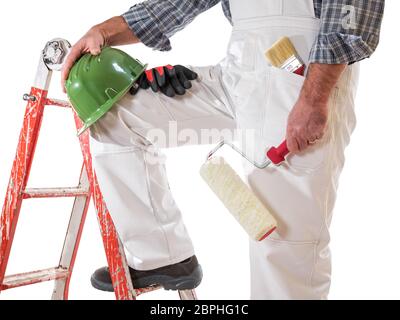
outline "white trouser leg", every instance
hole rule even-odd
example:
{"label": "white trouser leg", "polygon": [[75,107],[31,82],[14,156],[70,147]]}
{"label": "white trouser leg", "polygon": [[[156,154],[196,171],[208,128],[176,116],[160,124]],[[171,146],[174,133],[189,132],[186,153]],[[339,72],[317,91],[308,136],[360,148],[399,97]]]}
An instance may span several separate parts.
{"label": "white trouser leg", "polygon": [[[254,192],[270,209],[275,215],[278,221],[278,230],[267,239],[261,242],[250,241],[251,271],[251,295],[253,299],[327,299],[330,285],[331,263],[329,247],[329,230],[340,172],[344,164],[344,149],[348,144],[355,125],[354,100],[358,75],[358,65],[353,65],[345,72],[331,98],[329,128],[323,140],[301,155],[289,157],[288,164],[277,168],[268,168],[264,170],[249,170],[248,181]],[[277,140],[281,136],[285,132],[277,133]],[[276,109],[276,116],[281,117]]]}
{"label": "white trouser leg", "polygon": [[148,270],[179,262],[193,255],[194,251],[192,243],[182,220],[181,213],[173,198],[168,184],[163,157],[159,148],[175,146],[188,143],[187,138],[192,137],[191,143],[213,143],[221,137],[217,134],[214,141],[200,141],[195,139],[200,138],[202,129],[233,130],[234,123],[228,101],[221,86],[219,67],[194,69],[200,76],[199,80],[193,82],[193,87],[183,96],[172,99],[150,90],[140,90],[136,96],[127,95],[91,128],[91,147],[95,169],[102,193],[119,235],[125,247],[129,266],[139,270]]}

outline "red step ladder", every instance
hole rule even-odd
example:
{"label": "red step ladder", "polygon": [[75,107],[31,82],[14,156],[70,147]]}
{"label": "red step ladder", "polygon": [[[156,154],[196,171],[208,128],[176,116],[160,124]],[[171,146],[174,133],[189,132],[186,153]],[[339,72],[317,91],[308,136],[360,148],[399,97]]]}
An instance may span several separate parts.
{"label": "red step ladder", "polygon": [[[42,53],[34,85],[30,93],[24,95],[24,100],[28,101],[22,128],[3,207],[0,220],[0,291],[51,280],[56,281],[51,299],[68,299],[68,289],[89,203],[92,196],[97,214],[108,264],[114,288],[116,299],[133,300],[141,294],[161,288],[155,286],[143,289],[134,289],[129,273],[124,250],[102,196],[93,167],[89,146],[89,136],[88,131],[79,137],[80,145],[84,160],[80,176],[78,187],[30,189],[26,188],[42,121],[45,106],[56,106],[66,108],[71,108],[70,102],[47,98],[47,95],[53,71],[59,71],[66,56],[71,46],[65,39],[55,39],[48,42]],[[42,198],[55,198],[57,197],[71,197],[75,199],[73,206],[60,260],[57,266],[47,269],[13,275],[5,276],[6,269],[23,199]],[[196,295],[194,290],[179,291],[180,300],[196,300]],[[73,113],[77,129],[82,127],[81,120]]]}

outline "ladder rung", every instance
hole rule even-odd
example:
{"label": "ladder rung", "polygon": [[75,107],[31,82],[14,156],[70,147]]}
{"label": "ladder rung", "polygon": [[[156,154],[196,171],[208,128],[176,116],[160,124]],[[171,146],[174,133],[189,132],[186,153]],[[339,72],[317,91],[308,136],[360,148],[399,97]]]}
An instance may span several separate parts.
{"label": "ladder rung", "polygon": [[30,272],[6,276],[1,287],[2,290],[19,287],[23,286],[42,282],[67,278],[69,273],[68,270],[61,267],[52,268]]}
{"label": "ladder rung", "polygon": [[25,189],[23,192],[23,197],[24,199],[33,198],[46,198],[67,197],[88,196],[89,194],[89,190],[84,188],[76,187],[68,187],[64,188],[35,188]]}
{"label": "ladder rung", "polygon": [[56,99],[47,98],[45,102],[45,105],[52,106],[57,106],[61,107],[70,108],[72,107],[70,103],[68,101]]}

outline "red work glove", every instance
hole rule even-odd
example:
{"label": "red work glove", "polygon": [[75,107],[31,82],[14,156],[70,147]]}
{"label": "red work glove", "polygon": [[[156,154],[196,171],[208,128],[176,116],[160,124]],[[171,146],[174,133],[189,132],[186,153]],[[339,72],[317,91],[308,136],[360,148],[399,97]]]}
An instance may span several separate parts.
{"label": "red work glove", "polygon": [[191,88],[192,86],[190,81],[194,80],[198,77],[197,73],[196,73],[185,67],[181,65],[171,66],[172,65],[167,65],[148,70],[143,73],[138,80],[135,86],[131,87],[130,94],[135,95],[140,88],[145,89],[151,87],[154,92],[158,92],[159,90],[165,95],[169,97],[174,97],[177,93],[177,95],[181,95],[185,94],[186,90]]}

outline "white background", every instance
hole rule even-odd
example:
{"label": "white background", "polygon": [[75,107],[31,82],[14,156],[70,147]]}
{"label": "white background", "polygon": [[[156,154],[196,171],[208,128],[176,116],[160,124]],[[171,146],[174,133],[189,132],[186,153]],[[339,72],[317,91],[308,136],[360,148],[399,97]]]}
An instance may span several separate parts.
{"label": "white background", "polygon": [[[370,60],[362,62],[362,71],[357,102],[358,125],[347,152],[347,163],[342,175],[332,227],[333,278],[330,299],[400,299],[400,271],[400,212],[399,191],[400,171],[399,130],[400,108],[398,96],[399,90],[399,62],[400,48],[398,40],[400,1],[388,0],[383,26],[380,47]],[[0,196],[4,197],[26,104],[21,100],[22,94],[30,90],[41,50],[47,41],[55,37],[63,37],[74,43],[91,26],[128,9],[136,1],[124,0],[113,2],[101,0],[71,1],[38,0],[34,1],[8,1],[7,6],[3,5],[0,14],[1,45],[0,56],[1,65],[0,90],[1,103],[0,130]],[[205,275],[202,285],[197,290],[200,299],[249,299],[248,243],[246,235],[203,183],[197,172],[211,146],[203,146],[168,150],[168,175],[178,203],[184,213],[184,219],[191,234]],[[57,265],[72,200],[28,200],[24,202],[7,273],[23,272]],[[68,186],[76,184],[82,160],[75,134],[71,111],[50,107],[46,111],[29,185],[33,187]],[[231,27],[223,16],[221,7],[217,6],[199,17],[187,28],[172,38],[173,50],[167,53],[154,52],[142,45],[124,47],[126,51],[151,65],[176,64],[208,65],[217,63],[224,55]],[[97,291],[90,286],[89,278],[93,270],[105,264],[105,257],[94,210],[90,207],[70,288],[70,299],[114,299],[114,295]],[[47,299],[51,296],[52,282],[1,292],[0,299]],[[177,293],[158,291],[140,297],[140,299],[177,299]],[[60,97],[59,74],[55,74],[50,96]],[[230,162],[237,165],[241,162],[236,155],[226,155]]]}

